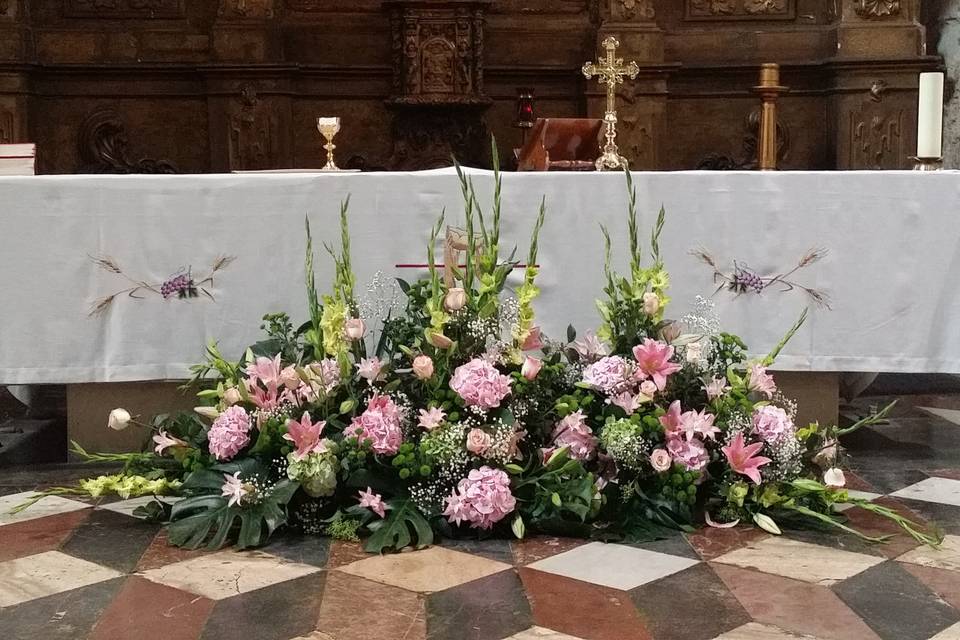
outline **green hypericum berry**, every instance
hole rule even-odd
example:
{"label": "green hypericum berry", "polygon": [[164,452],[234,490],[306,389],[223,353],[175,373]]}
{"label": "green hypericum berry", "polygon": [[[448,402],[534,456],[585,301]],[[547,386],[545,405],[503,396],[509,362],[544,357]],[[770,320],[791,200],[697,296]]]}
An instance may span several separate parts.
{"label": "green hypericum berry", "polygon": [[425,477],[431,475],[432,471],[431,467],[427,465],[422,465],[419,470],[421,475]]}
{"label": "green hypericum berry", "polygon": [[395,467],[399,467],[403,466],[404,462],[404,459],[402,455],[398,455],[392,459],[392,466]]}
{"label": "green hypericum berry", "polygon": [[693,494],[687,497],[687,503],[692,506],[696,504],[696,496],[697,495]]}
{"label": "green hypericum berry", "polygon": [[408,468],[404,468],[399,471],[399,477],[404,480],[408,479],[411,474],[409,469]]}
{"label": "green hypericum berry", "polygon": [[691,496],[696,496],[697,492],[697,487],[694,485],[688,485],[686,489],[686,493]]}
{"label": "green hypericum berry", "polygon": [[458,412],[451,412],[447,418],[447,421],[453,423],[458,422],[460,417]]}
{"label": "green hypericum berry", "polygon": [[671,486],[665,486],[662,491],[663,495],[667,497],[672,497],[674,492]]}
{"label": "green hypericum berry", "polygon": [[681,487],[684,483],[684,479],[682,475],[675,472],[671,477],[671,482],[673,486],[677,487]]}

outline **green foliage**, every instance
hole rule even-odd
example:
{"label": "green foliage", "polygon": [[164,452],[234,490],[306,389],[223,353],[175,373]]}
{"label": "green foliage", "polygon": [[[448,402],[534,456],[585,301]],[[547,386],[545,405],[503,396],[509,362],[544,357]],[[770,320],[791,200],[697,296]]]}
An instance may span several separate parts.
{"label": "green foliage", "polygon": [[552,532],[556,531],[557,523],[567,521],[585,523],[591,516],[595,516],[599,508],[599,497],[596,489],[594,476],[586,470],[580,462],[570,457],[568,448],[562,448],[554,453],[545,465],[537,464],[514,483],[512,489],[519,503],[518,509],[532,528],[537,529],[544,523]]}
{"label": "green foliage", "polygon": [[387,551],[398,551],[405,547],[413,545],[420,549],[433,543],[434,535],[430,524],[420,513],[411,498],[397,498],[386,502],[390,508],[385,519],[373,521],[367,527],[372,533],[365,543],[364,548],[368,552],[381,554]]}
{"label": "green foliage", "polygon": [[206,543],[207,549],[218,549],[225,545],[235,536],[235,545],[239,549],[261,546],[277,528],[287,522],[286,506],[299,487],[297,483],[287,480],[281,480],[272,486],[266,495],[258,496],[258,501],[252,504],[229,506],[227,499],[219,495],[224,481],[223,475],[240,471],[242,479],[258,476],[264,479],[267,475],[266,470],[250,457],[239,462],[215,466],[195,471],[188,476],[182,490],[192,495],[172,506],[168,531],[170,542],[174,545],[192,549],[198,548]]}

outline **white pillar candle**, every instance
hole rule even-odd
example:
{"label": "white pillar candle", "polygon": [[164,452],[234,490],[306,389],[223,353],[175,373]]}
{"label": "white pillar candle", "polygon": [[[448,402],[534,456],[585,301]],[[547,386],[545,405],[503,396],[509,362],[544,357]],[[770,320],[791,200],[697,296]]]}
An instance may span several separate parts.
{"label": "white pillar candle", "polygon": [[944,85],[944,74],[939,72],[920,73],[919,94],[918,119],[917,158],[940,158],[942,154],[942,132]]}

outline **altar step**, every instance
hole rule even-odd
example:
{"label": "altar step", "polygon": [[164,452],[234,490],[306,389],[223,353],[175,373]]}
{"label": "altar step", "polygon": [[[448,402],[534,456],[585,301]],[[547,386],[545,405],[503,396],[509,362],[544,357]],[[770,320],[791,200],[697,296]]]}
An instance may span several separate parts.
{"label": "altar step", "polygon": [[65,419],[10,419],[0,422],[0,467],[41,463],[62,462],[66,460],[67,441]]}

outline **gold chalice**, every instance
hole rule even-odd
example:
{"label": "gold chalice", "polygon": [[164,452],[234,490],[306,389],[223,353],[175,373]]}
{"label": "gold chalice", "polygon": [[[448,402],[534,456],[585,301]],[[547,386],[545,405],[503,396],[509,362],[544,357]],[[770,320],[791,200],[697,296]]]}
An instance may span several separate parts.
{"label": "gold chalice", "polygon": [[333,143],[333,139],[340,130],[341,122],[340,117],[319,117],[317,120],[317,127],[320,133],[327,141],[324,147],[327,152],[327,162],[323,169],[325,171],[340,171],[341,169],[335,165],[333,152],[336,147]]}

